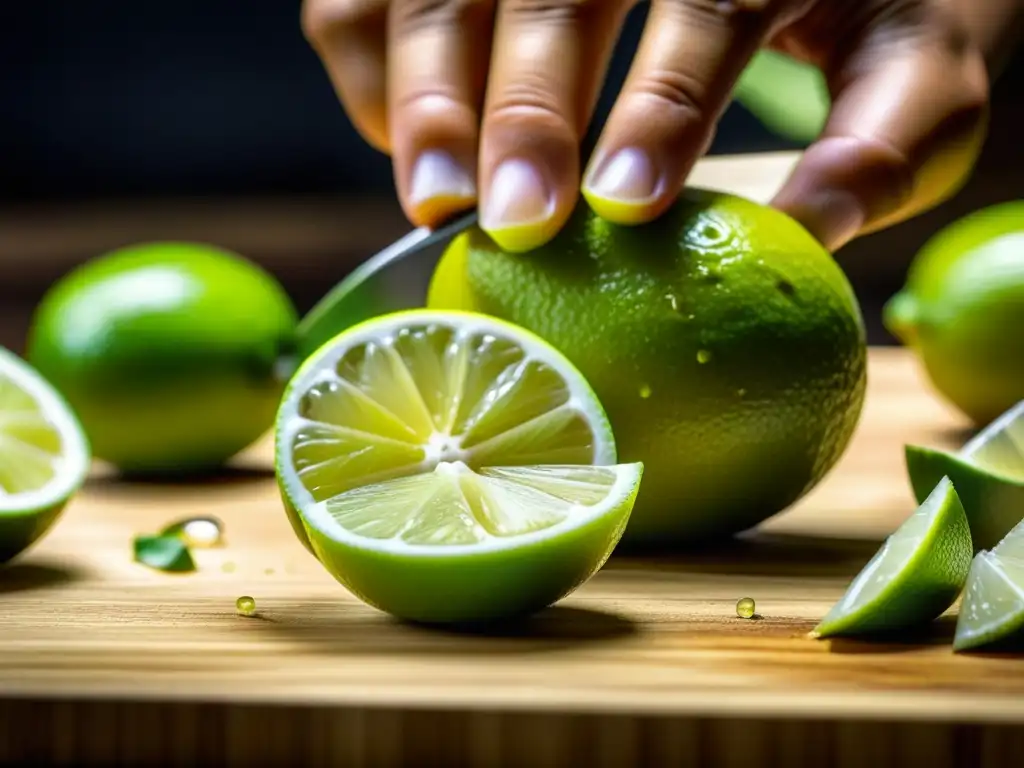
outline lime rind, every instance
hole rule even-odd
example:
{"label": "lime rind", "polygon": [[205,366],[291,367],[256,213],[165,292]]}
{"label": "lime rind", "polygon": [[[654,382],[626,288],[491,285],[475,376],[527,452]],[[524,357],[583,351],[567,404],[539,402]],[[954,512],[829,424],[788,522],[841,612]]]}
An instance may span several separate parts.
{"label": "lime rind", "polygon": [[967,582],[953,643],[954,651],[958,652],[992,646],[1024,647],[1024,522],[1020,522],[991,550],[981,551],[975,556]]}
{"label": "lime rind", "polygon": [[369,605],[408,621],[437,625],[484,624],[499,620],[509,620],[536,612],[570,594],[601,569],[624,533],[639,487],[644,467],[638,463],[612,467],[618,478],[605,501],[590,507],[580,506],[570,518],[555,526],[504,539],[494,538],[467,546],[436,545],[410,547],[390,540],[370,546],[373,540],[359,539],[318,512],[304,515],[313,553],[345,588]]}
{"label": "lime rind", "polygon": [[[4,413],[0,402],[0,464],[22,467],[29,452],[37,461],[49,461],[48,471],[36,475],[40,484],[36,487],[24,487],[26,475],[21,473],[16,486],[0,488],[0,563],[10,560],[36,541],[51,527],[70,499],[84,483],[91,465],[91,451],[85,432],[72,408],[50,383],[29,364],[0,346],[0,389],[7,388],[8,396],[20,394],[16,415],[11,411]],[[15,426],[20,436],[14,437],[9,433]],[[34,438],[43,442],[42,446],[33,444]]]}
{"label": "lime rind", "polygon": [[920,504],[942,476],[949,476],[962,502],[970,524],[975,553],[995,547],[1024,517],[1024,400],[999,417],[969,441],[957,453],[915,445],[905,445],[905,460],[914,495]]}
{"label": "lime rind", "polygon": [[848,587],[846,592],[811,634],[821,638],[844,635],[866,635],[917,628],[934,620],[950,607],[963,589],[971,564],[971,536],[965,512],[952,482],[944,476],[914,513],[890,536]]}

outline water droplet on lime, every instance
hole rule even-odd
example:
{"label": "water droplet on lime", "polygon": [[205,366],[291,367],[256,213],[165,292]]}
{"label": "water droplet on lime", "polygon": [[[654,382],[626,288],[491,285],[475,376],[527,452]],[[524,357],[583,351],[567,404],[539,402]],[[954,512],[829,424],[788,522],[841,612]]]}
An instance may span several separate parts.
{"label": "water droplet on lime", "polygon": [[696,356],[697,362],[701,364],[705,364],[711,360],[712,356],[710,350],[702,349],[697,352]]}

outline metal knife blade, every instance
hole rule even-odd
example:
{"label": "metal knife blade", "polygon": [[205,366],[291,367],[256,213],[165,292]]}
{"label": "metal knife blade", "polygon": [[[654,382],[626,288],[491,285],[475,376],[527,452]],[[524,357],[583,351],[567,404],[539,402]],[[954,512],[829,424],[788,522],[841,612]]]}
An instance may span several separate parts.
{"label": "metal knife blade", "polygon": [[464,213],[435,229],[424,227],[414,229],[361,264],[322,298],[300,321],[298,329],[297,354],[299,362],[344,329],[375,316],[401,310],[425,306],[430,279],[439,260],[450,240],[477,223],[478,214],[475,208],[471,213]]}

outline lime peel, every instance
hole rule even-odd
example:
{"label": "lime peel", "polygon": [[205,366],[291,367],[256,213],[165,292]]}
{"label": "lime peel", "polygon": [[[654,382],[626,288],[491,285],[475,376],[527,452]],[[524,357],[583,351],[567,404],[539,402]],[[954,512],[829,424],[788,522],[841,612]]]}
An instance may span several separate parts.
{"label": "lime peel", "polygon": [[852,582],[844,595],[810,634],[817,638],[844,635],[863,635],[911,629],[927,624],[942,614],[954,603],[964,586],[971,563],[972,548],[970,531],[964,510],[952,482],[944,476],[917,509],[886,541]]}
{"label": "lime peel", "polygon": [[991,551],[983,550],[976,555],[972,564],[958,618],[953,644],[954,651],[958,652],[996,646],[1012,646],[1018,649],[1024,645],[1024,520],[1016,526]]}
{"label": "lime peel", "polygon": [[920,503],[940,477],[950,477],[961,499],[970,524],[975,553],[995,547],[1024,517],[1024,400],[992,422],[964,445],[957,453],[916,445],[905,445],[905,461],[915,496]]}
{"label": "lime peel", "polygon": [[47,532],[85,481],[91,465],[91,448],[77,416],[61,394],[32,365],[0,346],[0,563],[4,563],[24,551]]}

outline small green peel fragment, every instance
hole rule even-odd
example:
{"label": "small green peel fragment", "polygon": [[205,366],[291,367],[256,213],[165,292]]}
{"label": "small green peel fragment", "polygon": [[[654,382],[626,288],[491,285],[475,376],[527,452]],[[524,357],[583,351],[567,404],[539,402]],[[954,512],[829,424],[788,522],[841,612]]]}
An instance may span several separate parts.
{"label": "small green peel fragment", "polygon": [[168,572],[190,572],[195,570],[195,563],[188,548],[182,540],[175,536],[153,535],[141,535],[135,537],[133,542],[134,552],[134,560],[153,569]]}

